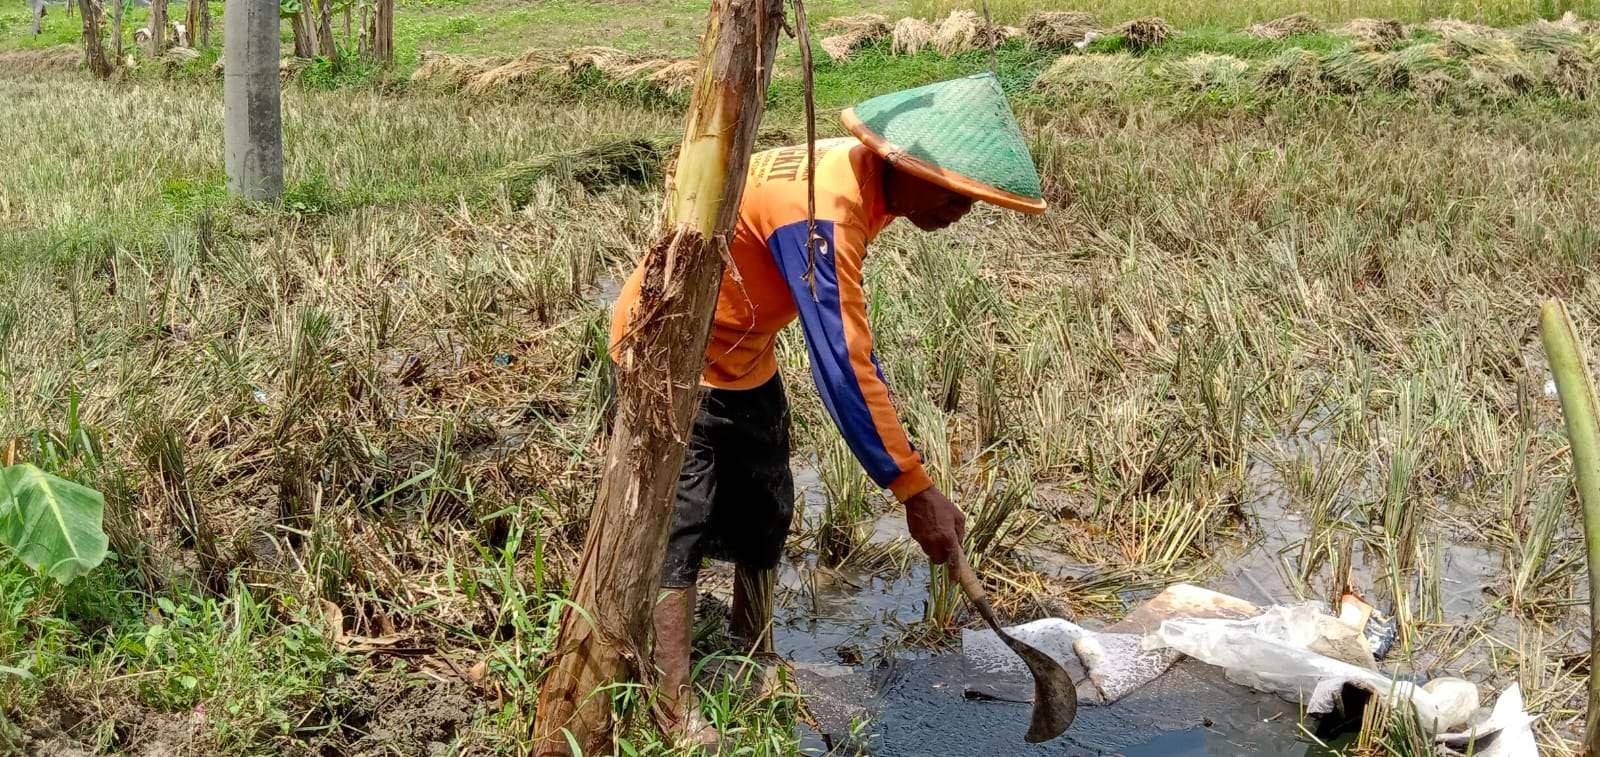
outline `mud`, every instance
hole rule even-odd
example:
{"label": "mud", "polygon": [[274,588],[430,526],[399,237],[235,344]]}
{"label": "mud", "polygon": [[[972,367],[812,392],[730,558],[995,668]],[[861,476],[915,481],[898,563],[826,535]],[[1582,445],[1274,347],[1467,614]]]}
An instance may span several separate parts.
{"label": "mud", "polygon": [[152,711],[127,691],[93,693],[78,691],[47,696],[23,719],[19,740],[13,744],[0,739],[0,748],[13,749],[20,754],[77,757],[110,752],[147,757],[209,753],[215,750],[204,708],[187,712],[167,713]]}
{"label": "mud", "polygon": [[[1021,739],[1028,726],[1029,705],[967,699],[963,661],[958,651],[938,653],[899,643],[907,629],[921,620],[927,580],[926,562],[914,559],[905,575],[883,576],[819,569],[809,555],[792,558],[780,570],[780,602],[775,619],[775,646],[791,663],[814,723],[801,727],[801,751],[811,754],[923,755],[927,754],[1154,755],[1327,755],[1299,737],[1297,706],[1226,682],[1220,673],[1196,662],[1182,662],[1152,683],[1109,707],[1080,706],[1077,722],[1064,737],[1044,745],[1030,746]],[[802,518],[815,518],[821,502],[813,472],[797,468],[796,484],[805,497]],[[906,538],[899,516],[883,516],[874,525],[873,542]]]}
{"label": "mud", "polygon": [[458,733],[470,724],[477,708],[474,696],[465,683],[459,681],[443,682],[411,676],[403,672],[385,673],[374,671],[351,681],[343,695],[348,696],[348,705],[336,714],[340,734],[344,743],[325,745],[345,754],[361,755],[398,754],[439,754],[448,752]]}
{"label": "mud", "polygon": [[[1028,705],[967,699],[961,656],[900,645],[906,629],[920,621],[926,596],[927,564],[915,558],[904,575],[867,575],[818,569],[809,555],[792,559],[782,570],[775,642],[779,652],[790,660],[815,722],[801,731],[805,753],[898,755],[947,754],[1133,755],[1336,755],[1306,735],[1319,724],[1303,722],[1298,706],[1226,681],[1221,672],[1188,659],[1112,706],[1082,706],[1072,730],[1055,742],[1031,747],[1021,740],[1028,723]],[[1314,468],[1324,464],[1334,442],[1313,416],[1298,431],[1275,438],[1246,468],[1246,540],[1218,561],[1224,567],[1205,585],[1262,605],[1327,598],[1334,577],[1325,557],[1307,571],[1302,562],[1318,527],[1300,513],[1281,460],[1305,460]],[[1437,622],[1490,628],[1516,639],[1523,621],[1511,616],[1493,594],[1503,589],[1511,562],[1504,550],[1471,541],[1471,534],[1434,536],[1436,604],[1425,616]],[[1449,650],[1421,647],[1388,663],[1405,676],[1415,671],[1452,672],[1481,682],[1497,675],[1483,659],[1488,641],[1462,645]],[[1356,540],[1351,580],[1387,611],[1395,599],[1384,596],[1390,580],[1379,558]],[[1375,471],[1358,469],[1343,483],[1327,517],[1341,519],[1378,494],[1383,484]],[[1043,573],[1070,580],[1093,574],[1095,567],[1068,563],[1049,551],[1022,549]],[[822,502],[813,471],[798,467],[796,481],[806,500],[803,517],[815,518]],[[904,539],[900,518],[884,516],[875,523],[873,541]],[[1125,606],[1134,607],[1154,592],[1124,591]]]}
{"label": "mud", "polygon": [[[1225,681],[1220,673],[1193,661],[1182,662],[1151,684],[1109,707],[1080,707],[1076,723],[1060,738],[1047,744],[1027,745],[1021,738],[1028,726],[1028,705],[967,699],[963,694],[963,668],[959,656],[943,655],[931,658],[895,660],[879,670],[824,676],[802,666],[796,673],[824,732],[809,734],[805,751],[818,754],[847,744],[877,755],[973,754],[1154,756],[1159,755],[1328,755],[1332,753],[1300,737],[1298,708],[1270,695],[1260,694]],[[851,738],[852,717],[858,722],[869,716],[873,721]],[[864,705],[855,697],[871,692]],[[827,716],[849,716],[841,720],[829,720]]]}

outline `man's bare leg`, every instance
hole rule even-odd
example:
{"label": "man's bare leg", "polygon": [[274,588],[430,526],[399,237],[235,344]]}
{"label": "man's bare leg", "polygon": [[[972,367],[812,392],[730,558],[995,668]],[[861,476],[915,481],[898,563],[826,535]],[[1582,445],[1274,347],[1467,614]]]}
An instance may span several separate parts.
{"label": "man's bare leg", "polygon": [[691,650],[696,594],[695,587],[663,588],[653,616],[655,634],[654,645],[654,663],[661,673],[660,692],[662,706],[668,718],[672,737],[709,747],[715,746],[718,732],[703,721],[691,678]]}

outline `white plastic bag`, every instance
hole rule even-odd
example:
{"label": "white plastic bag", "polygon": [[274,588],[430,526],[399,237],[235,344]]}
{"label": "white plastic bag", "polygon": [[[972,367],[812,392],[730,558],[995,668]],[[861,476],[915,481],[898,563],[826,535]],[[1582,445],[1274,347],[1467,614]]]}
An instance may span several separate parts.
{"label": "white plastic bag", "polygon": [[1475,706],[1475,696],[1469,701],[1455,695],[1435,694],[1409,682],[1393,680],[1378,672],[1320,655],[1305,648],[1315,637],[1315,621],[1293,607],[1275,607],[1258,617],[1247,620],[1167,620],[1145,640],[1146,649],[1173,648],[1192,658],[1225,669],[1230,680],[1303,703],[1309,713],[1322,714],[1333,711],[1334,698],[1345,684],[1353,684],[1394,702],[1409,701],[1415,708],[1421,724],[1433,734],[1466,722]]}

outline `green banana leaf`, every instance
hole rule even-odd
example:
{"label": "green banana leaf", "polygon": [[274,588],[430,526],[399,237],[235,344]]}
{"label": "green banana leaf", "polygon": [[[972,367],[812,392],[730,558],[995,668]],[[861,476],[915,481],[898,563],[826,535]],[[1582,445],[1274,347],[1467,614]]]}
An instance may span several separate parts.
{"label": "green banana leaf", "polygon": [[0,542],[7,546],[27,565],[65,585],[97,567],[107,556],[108,539],[102,529],[104,500],[100,493],[88,487],[48,474],[33,465],[24,463],[11,466],[0,472]]}

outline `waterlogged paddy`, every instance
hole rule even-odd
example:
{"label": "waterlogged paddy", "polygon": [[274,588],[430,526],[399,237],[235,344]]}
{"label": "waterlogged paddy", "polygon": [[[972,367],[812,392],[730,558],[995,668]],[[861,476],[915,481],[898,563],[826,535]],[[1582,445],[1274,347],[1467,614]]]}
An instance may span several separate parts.
{"label": "waterlogged paddy", "polygon": [[[1082,706],[1072,730],[1049,744],[1029,745],[1021,740],[1030,713],[1027,704],[967,699],[960,648],[928,649],[905,637],[921,619],[927,595],[928,566],[918,558],[878,573],[820,568],[810,551],[792,557],[780,570],[774,642],[807,699],[808,721],[801,726],[803,753],[868,753],[878,755],[972,754],[1181,756],[1186,755],[1334,755],[1354,734],[1319,739],[1297,705],[1228,682],[1218,670],[1188,659],[1140,690],[1108,707]],[[1427,678],[1450,674],[1477,681],[1491,697],[1509,678],[1493,668],[1493,648],[1539,632],[1497,604],[1490,589],[1504,584],[1508,555],[1489,546],[1444,538],[1437,545],[1436,584],[1416,592],[1434,597],[1428,620],[1408,629],[1413,651],[1408,657],[1403,639],[1380,666],[1401,676]],[[1325,597],[1332,574],[1326,563],[1300,578],[1307,542],[1318,537],[1280,475],[1278,454],[1254,456],[1245,475],[1250,488],[1246,539],[1208,585],[1262,605],[1303,601]],[[1396,604],[1384,591],[1384,569],[1355,542],[1351,583],[1390,613]],[[1278,438],[1270,447],[1314,462],[1329,437],[1312,429]],[[820,518],[824,495],[814,469],[799,467],[796,482],[804,498],[803,518],[808,525]],[[874,523],[870,544],[910,543],[899,515],[881,515]],[[1068,564],[1043,551],[1033,550],[1038,570],[1080,578],[1094,567]],[[1366,477],[1345,482],[1352,498],[1377,483]],[[1129,609],[1150,595],[1148,591],[1128,591],[1123,598]],[[1090,627],[1110,619],[1077,619]]]}

